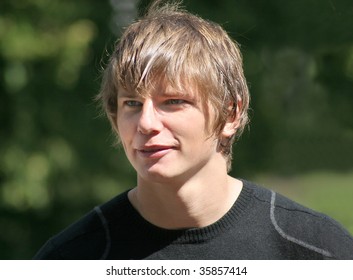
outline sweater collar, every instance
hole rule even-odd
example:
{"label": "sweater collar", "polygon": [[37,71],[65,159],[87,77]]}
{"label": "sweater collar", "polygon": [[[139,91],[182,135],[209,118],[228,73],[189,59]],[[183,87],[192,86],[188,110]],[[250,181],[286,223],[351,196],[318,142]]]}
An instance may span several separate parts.
{"label": "sweater collar", "polygon": [[169,240],[175,243],[201,243],[212,239],[233,226],[241,217],[249,205],[253,191],[248,182],[242,179],[243,187],[237,199],[229,211],[224,216],[214,223],[208,226],[200,228],[194,228],[175,230],[161,228],[152,224],[143,218],[136,210],[129,201],[127,196],[127,192],[125,193],[125,197],[129,211],[131,226],[139,232],[143,232],[145,237],[152,238],[158,240]]}

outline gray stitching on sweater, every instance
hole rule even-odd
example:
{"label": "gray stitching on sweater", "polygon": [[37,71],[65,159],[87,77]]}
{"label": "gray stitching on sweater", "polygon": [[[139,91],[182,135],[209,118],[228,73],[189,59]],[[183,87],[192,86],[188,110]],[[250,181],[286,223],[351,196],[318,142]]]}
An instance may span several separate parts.
{"label": "gray stitching on sweater", "polygon": [[99,217],[103,226],[105,232],[106,238],[106,246],[104,251],[100,259],[102,260],[106,259],[110,251],[111,244],[111,240],[108,223],[101,210],[98,206],[94,208],[95,211]]}
{"label": "gray stitching on sweater", "polygon": [[327,257],[332,257],[331,253],[323,249],[316,247],[305,242],[301,240],[295,238],[285,233],[279,226],[275,218],[275,205],[276,193],[273,191],[271,191],[271,200],[270,215],[271,221],[274,226],[276,230],[281,236],[289,241],[297,244],[311,250],[323,255]]}

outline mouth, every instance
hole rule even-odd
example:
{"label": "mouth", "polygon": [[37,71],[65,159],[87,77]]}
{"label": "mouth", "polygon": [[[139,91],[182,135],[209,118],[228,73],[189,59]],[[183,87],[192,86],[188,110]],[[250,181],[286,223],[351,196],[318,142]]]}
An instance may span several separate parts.
{"label": "mouth", "polygon": [[146,158],[160,158],[167,154],[168,153],[173,150],[175,150],[175,147],[171,146],[158,145],[154,145],[152,146],[146,146],[142,147],[139,149],[137,149],[138,154]]}

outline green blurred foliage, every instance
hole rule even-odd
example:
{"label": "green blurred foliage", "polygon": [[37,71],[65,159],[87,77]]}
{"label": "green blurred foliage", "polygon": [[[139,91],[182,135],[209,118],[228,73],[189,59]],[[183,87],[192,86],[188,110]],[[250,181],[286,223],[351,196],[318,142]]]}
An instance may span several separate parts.
{"label": "green blurred foliage", "polygon": [[[45,240],[92,208],[135,184],[135,176],[121,148],[113,148],[114,139],[107,121],[99,116],[99,111],[93,100],[100,87],[100,73],[119,31],[111,29],[114,10],[109,1],[79,0],[5,0],[0,3],[0,234],[0,259],[30,259]],[[340,174],[353,172],[353,93],[353,32],[353,3],[349,0],[300,0],[294,1],[226,0],[214,1],[189,0],[184,2],[187,8],[202,16],[220,23],[240,43],[244,58],[244,65],[252,97],[251,124],[235,148],[235,159],[232,175],[249,178],[262,178],[264,182],[274,174],[282,178],[305,178],[317,172]],[[353,233],[351,204],[353,200],[351,175],[342,182],[337,175],[316,177],[307,184],[301,179],[294,180],[299,186],[313,186],[314,192],[334,197],[338,189],[320,188],[322,181],[346,185],[347,195],[343,202],[325,203],[333,208],[317,207],[341,220]],[[340,203],[345,206],[344,217],[339,216]],[[311,206],[318,202],[303,201]]]}

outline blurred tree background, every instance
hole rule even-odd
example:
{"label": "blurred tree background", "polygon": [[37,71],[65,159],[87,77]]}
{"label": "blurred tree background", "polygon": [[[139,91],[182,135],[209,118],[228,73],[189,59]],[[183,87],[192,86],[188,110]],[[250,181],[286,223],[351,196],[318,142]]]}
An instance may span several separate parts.
{"label": "blurred tree background", "polygon": [[[137,7],[146,5],[149,1],[117,0],[104,1],[84,0],[1,0],[0,8],[0,259],[30,259],[48,238],[94,207],[135,184],[135,174],[127,161],[121,148],[113,147],[114,138],[107,121],[101,117],[93,100],[99,89],[101,71],[123,26],[131,22],[138,12]],[[331,215],[353,233],[353,31],[353,4],[351,0],[292,0],[284,2],[277,0],[262,1],[258,0],[184,0],[186,8],[202,16],[222,24],[232,37],[240,43],[244,58],[245,70],[252,96],[251,125],[234,148],[235,157],[232,175],[250,179],[283,193],[310,207]]]}

